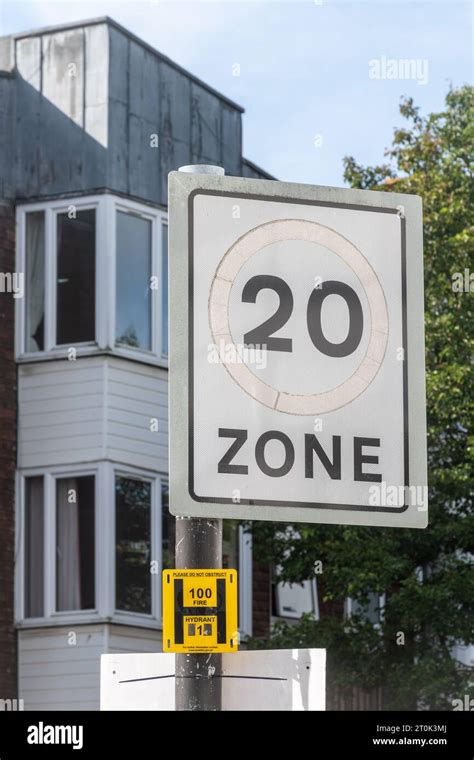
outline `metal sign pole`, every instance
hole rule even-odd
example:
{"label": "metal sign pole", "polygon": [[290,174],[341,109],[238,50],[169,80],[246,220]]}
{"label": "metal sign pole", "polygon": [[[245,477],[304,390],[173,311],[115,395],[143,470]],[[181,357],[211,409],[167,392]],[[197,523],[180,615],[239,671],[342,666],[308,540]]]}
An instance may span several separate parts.
{"label": "metal sign pole", "polygon": [[[175,700],[176,710],[217,711],[221,709],[221,680],[218,676],[221,672],[221,654],[186,654],[175,654]],[[176,568],[190,569],[195,568],[220,568],[222,564],[222,519],[205,519],[182,517],[176,517]]]}
{"label": "metal sign pole", "polygon": [[[221,654],[175,654],[175,709],[179,711],[217,711],[221,709],[221,680],[218,676],[221,672]],[[220,568],[222,564],[222,519],[193,518],[176,516],[176,527],[175,567],[184,569],[201,568]],[[223,175],[225,170],[220,167],[205,165],[192,165],[179,168],[184,172]]]}

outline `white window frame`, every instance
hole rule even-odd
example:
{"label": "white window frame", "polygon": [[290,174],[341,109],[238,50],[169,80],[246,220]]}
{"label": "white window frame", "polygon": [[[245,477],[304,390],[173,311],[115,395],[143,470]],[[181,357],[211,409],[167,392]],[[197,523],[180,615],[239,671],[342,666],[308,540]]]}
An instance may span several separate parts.
{"label": "white window frame", "polygon": [[[106,461],[85,465],[66,465],[30,468],[17,472],[16,479],[15,624],[20,628],[32,628],[44,626],[104,622],[157,629],[162,629],[162,568],[162,486],[168,483],[168,476],[137,467]],[[93,475],[95,479],[95,599],[96,605],[95,610],[55,611],[56,591],[56,543],[55,539],[56,519],[56,493],[55,482],[58,478]],[[151,560],[157,562],[157,572],[151,574],[151,614],[115,610],[115,479],[117,475],[141,479],[151,483]],[[44,557],[43,574],[44,616],[35,618],[25,617],[24,600],[25,566],[25,527],[26,497],[25,479],[41,475],[44,480]],[[252,591],[252,536],[238,525],[239,557],[239,634],[244,638],[252,635],[253,596]]]}
{"label": "white window frame", "polygon": [[252,536],[251,532],[246,532],[244,526],[240,525],[238,527],[239,553],[238,582],[239,612],[239,639],[244,639],[253,635],[253,572],[252,563],[253,557]]}
{"label": "white window frame", "polygon": [[316,578],[303,580],[301,583],[296,582],[292,583],[279,581],[275,584],[276,604],[276,614],[272,616],[272,622],[281,621],[295,621],[300,620],[303,614],[308,614],[308,611],[302,612],[298,612],[295,614],[278,614],[278,610],[282,605],[280,596],[284,590],[287,594],[291,594],[293,590],[297,593],[300,588],[303,587],[310,592],[312,603],[312,608],[309,612],[316,620],[320,620],[317,580]]}
{"label": "white window frame", "polygon": [[[384,593],[377,596],[378,597],[379,620],[373,623],[373,627],[376,629],[380,628],[384,618],[384,612],[386,600],[386,594]],[[350,619],[353,613],[353,608],[354,600],[350,597],[346,597],[344,605],[344,615],[346,619]],[[370,622],[368,619],[367,617],[367,621]]]}
{"label": "white window frame", "polygon": [[[99,580],[102,576],[103,564],[100,548],[103,530],[99,497],[102,490],[101,479],[103,475],[100,467],[93,465],[66,465],[49,468],[32,468],[17,475],[17,535],[19,543],[18,557],[16,567],[16,591],[15,595],[16,623],[34,627],[53,623],[58,625],[97,621],[104,610],[103,604],[104,600]],[[56,611],[56,480],[65,477],[91,476],[95,476],[95,502],[94,506],[95,524],[95,610]],[[24,600],[25,566],[25,532],[26,494],[25,481],[27,477],[42,476],[44,486],[43,575],[43,594],[44,616],[35,618],[25,617]]]}
{"label": "white window frame", "polygon": [[[40,361],[51,358],[66,358],[71,345],[56,345],[56,324],[57,214],[67,212],[73,205],[77,211],[96,209],[95,312],[95,341],[72,344],[78,357],[105,352],[161,366],[168,367],[167,355],[162,354],[162,334],[163,290],[160,286],[162,269],[162,227],[167,224],[167,213],[163,210],[108,193],[97,195],[88,195],[35,203],[18,204],[16,210],[17,236],[16,271],[25,273],[26,214],[35,211],[45,211],[45,310],[44,351],[26,352],[26,298],[15,299],[15,356],[18,361]],[[158,289],[151,289],[151,350],[115,345],[116,267],[116,211],[134,214],[150,221],[152,225],[152,246],[151,275],[158,278]]]}
{"label": "white window frame", "polygon": [[[111,564],[109,576],[112,580],[109,597],[114,621],[135,626],[139,620],[143,624],[151,623],[154,627],[158,621],[160,628],[162,623],[161,608],[162,539],[162,513],[161,486],[163,478],[158,475],[153,475],[146,471],[139,468],[120,465],[111,464],[112,478],[111,484],[112,488],[112,504],[113,510],[111,528],[112,541]],[[115,572],[116,526],[115,480],[117,476],[126,477],[145,481],[151,483],[151,561],[157,561],[157,573],[151,573],[151,614],[117,610],[115,605],[116,599],[116,576]]]}
{"label": "white window frame", "polygon": [[[15,622],[18,627],[24,628],[81,623],[110,622],[156,629],[161,627],[161,575],[162,563],[161,540],[162,531],[161,484],[168,477],[131,466],[102,461],[88,465],[65,465],[50,467],[29,468],[17,473],[16,492],[16,530],[17,542],[15,576]],[[56,507],[55,488],[55,479],[83,475],[95,475],[95,610],[56,611],[56,576],[55,511]],[[151,510],[151,558],[158,560],[158,572],[151,575],[151,614],[116,611],[115,606],[115,474],[143,479],[152,483]],[[44,616],[35,618],[25,617],[24,600],[25,566],[25,479],[41,475],[44,479],[44,563],[43,570]]]}

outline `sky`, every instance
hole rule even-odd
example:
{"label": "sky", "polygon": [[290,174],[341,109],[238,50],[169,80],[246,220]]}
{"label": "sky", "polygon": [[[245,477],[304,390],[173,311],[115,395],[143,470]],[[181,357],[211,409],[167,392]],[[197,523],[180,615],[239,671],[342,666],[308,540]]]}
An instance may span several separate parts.
{"label": "sky", "polygon": [[[350,155],[366,166],[384,161],[384,151],[391,143],[393,129],[404,122],[398,111],[401,96],[412,96],[423,114],[442,109],[448,87],[472,82],[473,57],[472,34],[473,3],[435,0],[429,2],[342,0],[246,0],[194,0],[190,3],[179,0],[118,0],[114,2],[62,0],[32,0],[28,2],[0,0],[0,33],[4,35],[62,23],[108,15],[216,89],[243,106],[243,154],[281,180],[338,186],[344,185],[342,157]],[[402,60],[414,63],[405,69]]]}

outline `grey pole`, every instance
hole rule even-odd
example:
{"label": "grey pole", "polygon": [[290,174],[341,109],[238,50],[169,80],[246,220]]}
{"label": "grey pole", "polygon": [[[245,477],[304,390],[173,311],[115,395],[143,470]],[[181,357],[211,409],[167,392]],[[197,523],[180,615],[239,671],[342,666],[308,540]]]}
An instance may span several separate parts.
{"label": "grey pole", "polygon": [[[221,678],[217,677],[221,672],[221,654],[175,654],[175,709],[181,711],[221,711]],[[193,518],[176,516],[176,535],[175,562],[176,568],[188,569],[197,568],[220,568],[222,564],[222,519]],[[202,165],[182,166],[179,171],[197,173],[224,175],[224,169],[218,166]]]}

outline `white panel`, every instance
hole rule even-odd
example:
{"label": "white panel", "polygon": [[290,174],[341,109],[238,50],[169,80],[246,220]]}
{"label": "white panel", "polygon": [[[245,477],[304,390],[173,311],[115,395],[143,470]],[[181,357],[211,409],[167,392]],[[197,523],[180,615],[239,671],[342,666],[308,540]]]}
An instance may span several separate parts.
{"label": "white panel", "polygon": [[[18,639],[19,697],[25,700],[25,709],[69,710],[98,709],[100,684],[99,677],[101,655],[107,652],[121,653],[126,652],[144,653],[161,652],[161,631],[124,625],[109,625],[99,624],[61,626],[19,630]],[[68,645],[68,635],[72,630],[77,634],[76,645]]]}
{"label": "white panel", "polygon": [[[32,651],[36,652],[40,650],[50,650],[55,652],[54,658],[58,660],[62,652],[68,658],[71,651],[79,651],[80,647],[84,646],[86,642],[89,647],[101,646],[103,639],[103,627],[100,625],[85,625],[72,624],[65,626],[58,626],[53,628],[49,628],[20,629],[19,634],[21,641],[21,648],[23,652]],[[76,645],[72,646],[68,644],[68,634],[72,631],[76,632]]]}
{"label": "white panel", "polygon": [[167,371],[163,369],[138,364],[119,359],[112,359],[110,363],[111,369],[111,379],[139,388],[146,388],[155,393],[160,393],[167,394]]}
{"label": "white panel", "polygon": [[[326,651],[322,649],[295,649],[291,650],[245,651],[222,655],[222,710],[265,710],[300,711],[325,710],[325,685]],[[174,710],[174,689],[175,655],[171,654],[109,654],[101,658],[101,710]]]}
{"label": "white panel", "polygon": [[60,360],[19,366],[18,381],[19,412],[18,459],[20,468],[85,462],[100,458],[103,444],[103,392],[103,359],[92,357],[79,359],[75,362]]}
{"label": "white panel", "polygon": [[29,387],[24,384],[20,386],[20,394],[24,391],[25,397],[29,400],[43,401],[49,399],[54,399],[58,397],[76,397],[87,394],[100,392],[102,386],[100,379],[95,380],[91,378],[89,381],[76,381],[75,377],[71,376],[62,384],[55,385],[50,379],[45,372],[37,383]]}
{"label": "white panel", "polygon": [[108,456],[115,462],[125,465],[144,468],[161,473],[168,473],[168,454],[159,456],[154,452],[147,455],[137,451],[132,451],[129,449],[123,449],[115,448],[112,441],[108,451]]}
{"label": "white panel", "polygon": [[109,636],[108,651],[111,653],[162,652],[162,635],[161,631],[128,627],[129,626],[109,626]]}
{"label": "white panel", "polygon": [[[135,409],[132,408],[132,403],[130,399],[127,405],[127,410],[114,408],[109,403],[108,407],[109,411],[108,416],[110,426],[115,423],[125,426],[136,426],[137,424],[143,429],[147,430],[150,425],[150,410],[149,405],[143,404],[142,407],[145,411],[144,412],[136,408],[139,405],[135,404]],[[160,423],[159,428],[159,432],[167,432],[167,419],[162,422],[161,418],[164,412],[160,409],[161,414],[158,417],[155,409],[155,418],[158,418]]]}
{"label": "white panel", "polygon": [[[26,418],[36,414],[47,414],[56,412],[60,413],[65,411],[84,410],[84,400],[81,396],[47,399],[43,399],[39,406],[37,399],[31,399],[29,393],[25,393],[22,402],[22,410]],[[87,395],[87,409],[92,410],[102,409],[103,405],[103,397],[101,392],[99,393],[92,393]]]}
{"label": "white panel", "polygon": [[[19,695],[25,701],[25,710],[42,709],[59,709],[66,710],[97,709],[99,701],[99,673],[100,656],[104,652],[105,634],[105,626],[93,625],[80,626],[72,625],[63,627],[19,631],[18,640]],[[73,630],[76,634],[76,645],[68,645],[68,635]]]}
{"label": "white panel", "polygon": [[131,372],[129,376],[130,383],[118,382],[114,379],[113,373],[111,373],[109,388],[111,394],[116,400],[122,399],[123,406],[126,407],[126,402],[128,398],[139,399],[151,405],[158,405],[163,406],[164,400],[164,394],[160,394],[155,391],[142,386],[132,381],[136,380],[135,375]]}
{"label": "white panel", "polygon": [[155,411],[154,419],[158,419],[158,429],[155,433],[150,430],[150,421],[151,417],[144,417],[143,415],[132,422],[125,423],[120,416],[120,421],[110,420],[109,417],[108,432],[111,442],[122,439],[124,442],[131,441],[145,443],[144,452],[150,447],[161,446],[167,448],[167,434],[160,429],[160,420]]}
{"label": "white panel", "polygon": [[[82,357],[75,362],[64,360],[19,365],[19,415],[18,460],[20,469],[27,468],[82,463],[105,459],[161,472],[168,472],[168,425],[167,370],[123,359],[96,357]],[[158,431],[150,431],[150,421],[158,418]]]}
{"label": "white panel", "polygon": [[[122,394],[121,396],[111,395],[108,401],[109,415],[111,419],[123,420],[128,422],[135,421],[138,416],[142,416],[149,419],[150,415],[150,403],[134,396],[128,396]],[[160,393],[160,399],[154,408],[158,407],[162,412],[163,417],[167,418],[167,395]],[[121,416],[128,413],[134,415],[133,419]],[[124,396],[126,399],[126,407],[123,400]]]}
{"label": "white panel", "polygon": [[[114,461],[127,463],[161,472],[168,472],[168,447],[167,443],[168,421],[167,393],[168,387],[167,370],[111,357],[108,361],[107,405],[107,456]],[[158,429],[155,433],[150,430],[150,420],[153,418],[158,420]]]}
{"label": "white panel", "polygon": [[[21,434],[18,441],[23,455],[33,457],[38,454],[38,462],[40,458],[43,464],[57,464],[57,459],[55,454],[65,451],[62,445],[63,439],[53,438],[48,440],[32,441],[26,441]],[[72,436],[70,441],[64,441],[70,455],[70,461],[83,461],[82,459],[78,459],[78,455],[73,456],[73,452],[90,450],[97,445],[97,438],[92,435],[85,434],[80,436]],[[86,459],[90,461],[94,457],[87,456]]]}
{"label": "white panel", "polygon": [[[43,427],[51,429],[56,426],[62,425],[64,420],[64,413],[65,407],[68,411],[68,418],[71,424],[78,422],[91,421],[97,424],[98,420],[97,409],[101,408],[100,404],[85,409],[68,409],[69,405],[67,402],[62,410],[54,411],[44,411],[40,412],[30,411],[22,422],[23,432],[29,428],[36,429]],[[35,439],[32,435],[30,439]]]}

